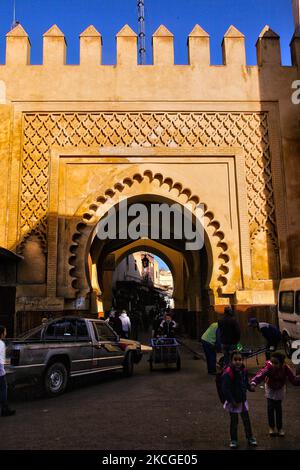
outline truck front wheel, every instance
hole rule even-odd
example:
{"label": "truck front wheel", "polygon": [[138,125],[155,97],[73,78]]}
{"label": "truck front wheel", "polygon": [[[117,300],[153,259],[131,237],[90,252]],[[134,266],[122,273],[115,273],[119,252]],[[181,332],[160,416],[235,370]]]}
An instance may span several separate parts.
{"label": "truck front wheel", "polygon": [[291,358],[293,353],[292,344],[293,340],[289,337],[287,333],[286,333],[284,334],[283,335],[283,341],[285,352],[288,358]]}
{"label": "truck front wheel", "polygon": [[68,372],[66,366],[62,363],[58,362],[50,365],[47,369],[45,374],[44,385],[46,394],[50,397],[58,396],[64,392],[67,386],[68,380]]}

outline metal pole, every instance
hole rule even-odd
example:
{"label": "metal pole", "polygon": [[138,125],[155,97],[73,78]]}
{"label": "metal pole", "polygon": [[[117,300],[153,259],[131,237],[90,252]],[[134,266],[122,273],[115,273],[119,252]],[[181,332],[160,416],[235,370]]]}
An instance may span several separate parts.
{"label": "metal pole", "polygon": [[16,0],[13,0],[13,21],[12,26],[14,27],[16,20]]}
{"label": "metal pole", "polygon": [[146,62],[146,50],[145,29],[145,9],[144,0],[139,0],[137,1],[138,11],[138,37],[139,59],[139,64],[143,66]]}
{"label": "metal pole", "polygon": [[13,0],[13,21],[11,27],[11,29],[15,28],[19,23],[16,19],[16,0]]}

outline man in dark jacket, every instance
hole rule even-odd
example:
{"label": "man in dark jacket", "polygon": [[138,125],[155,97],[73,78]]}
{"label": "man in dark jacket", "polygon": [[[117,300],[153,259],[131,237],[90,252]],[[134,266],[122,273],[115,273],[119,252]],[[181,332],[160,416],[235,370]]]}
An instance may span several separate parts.
{"label": "man in dark jacket", "polygon": [[248,326],[258,329],[266,341],[266,350],[265,357],[266,355],[266,360],[270,360],[271,351],[276,351],[278,345],[281,340],[281,333],[279,329],[275,326],[265,322],[258,322],[256,318],[250,318],[248,322]]}
{"label": "man in dark jacket", "polygon": [[220,333],[220,340],[222,347],[222,351],[224,355],[224,365],[228,364],[230,360],[230,352],[236,348],[237,343],[239,343],[241,334],[240,328],[238,323],[234,316],[232,308],[227,305],[224,309],[224,314],[223,319],[219,320],[218,325]]}

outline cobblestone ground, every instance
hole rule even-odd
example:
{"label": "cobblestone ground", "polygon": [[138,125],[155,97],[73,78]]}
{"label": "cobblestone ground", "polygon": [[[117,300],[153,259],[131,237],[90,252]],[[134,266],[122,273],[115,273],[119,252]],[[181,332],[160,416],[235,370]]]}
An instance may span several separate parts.
{"label": "cobblestone ground", "polygon": [[[133,450],[137,449],[158,450],[177,450],[228,449],[229,429],[228,416],[217,399],[214,377],[206,375],[204,360],[195,360],[192,353],[182,347],[182,370],[178,372],[174,370],[157,370],[150,372],[146,356],[136,368],[133,378],[124,378],[121,373],[117,373],[73,381],[67,392],[63,395],[54,399],[48,399],[36,396],[35,390],[25,389],[16,391],[12,397],[12,404],[17,410],[16,416],[0,419],[0,449],[78,449]],[[300,387],[289,386],[284,406],[285,438],[269,438],[266,414],[266,406],[263,389],[259,388],[255,393],[249,394],[250,412],[254,431],[259,444],[258,449],[299,449],[300,429],[300,409],[299,405]],[[247,448],[242,428],[240,426],[240,449]],[[248,364],[251,370],[256,370],[256,362]]]}

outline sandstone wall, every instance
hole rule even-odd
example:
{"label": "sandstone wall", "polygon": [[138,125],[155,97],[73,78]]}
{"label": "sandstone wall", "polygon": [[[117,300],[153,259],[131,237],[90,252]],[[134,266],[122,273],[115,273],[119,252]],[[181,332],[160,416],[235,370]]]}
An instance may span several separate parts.
{"label": "sandstone wall", "polygon": [[173,35],[162,25],[153,36],[153,65],[137,66],[137,36],[127,25],[116,35],[117,65],[101,65],[102,49],[102,36],[91,26],[80,35],[80,65],[66,65],[67,46],[63,33],[54,25],[43,37],[43,65],[30,65],[30,41],[23,27],[19,25],[7,34],[6,64],[0,66],[0,178],[3,195],[1,202],[0,244],[25,255],[25,261],[20,265],[18,295],[21,300],[39,298],[36,304],[50,305],[53,310],[63,309],[67,298],[73,299],[86,293],[89,288],[82,273],[88,268],[76,260],[76,249],[72,250],[73,240],[81,236],[80,227],[96,216],[93,206],[105,191],[116,192],[116,184],[126,185],[126,176],[132,179],[137,174],[141,180],[135,194],[152,189],[154,185],[165,185],[179,197],[186,197],[187,191],[206,204],[212,240],[215,232],[220,236],[213,249],[214,261],[223,256],[211,285],[215,292],[221,287],[220,303],[232,301],[238,304],[273,304],[278,278],[300,274],[300,222],[299,155],[300,149],[299,108],[291,100],[293,82],[299,78],[300,54],[300,36],[296,34],[291,41],[292,67],[281,66],[280,39],[269,27],[264,28],[256,43],[258,66],[247,66],[244,35],[232,26],[226,32],[222,45],[224,64],[220,66],[210,66],[209,36],[198,24],[188,37],[189,65],[174,65]]}

